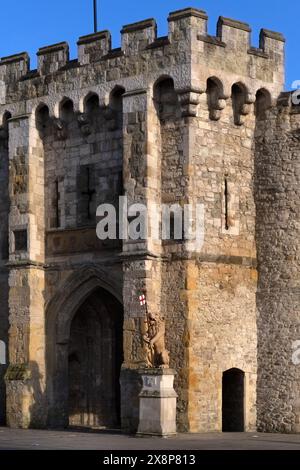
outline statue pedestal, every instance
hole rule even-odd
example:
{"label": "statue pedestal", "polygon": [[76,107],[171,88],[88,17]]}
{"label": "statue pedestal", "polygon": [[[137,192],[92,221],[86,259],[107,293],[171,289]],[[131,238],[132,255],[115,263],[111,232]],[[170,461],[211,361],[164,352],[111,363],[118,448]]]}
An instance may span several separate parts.
{"label": "statue pedestal", "polygon": [[173,387],[175,371],[171,369],[153,369],[140,370],[139,372],[142,378],[143,386],[139,396],[140,403],[139,406],[139,424],[137,434],[138,436],[149,435],[154,435],[164,437],[172,436],[176,434],[176,407],[177,395]]}

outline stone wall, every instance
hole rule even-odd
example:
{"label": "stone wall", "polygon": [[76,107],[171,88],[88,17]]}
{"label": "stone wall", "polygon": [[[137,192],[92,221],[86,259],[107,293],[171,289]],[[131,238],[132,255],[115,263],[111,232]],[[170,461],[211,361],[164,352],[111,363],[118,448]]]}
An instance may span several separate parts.
{"label": "stone wall", "polygon": [[300,210],[299,187],[300,170],[299,131],[300,127],[299,108],[291,106],[290,95],[286,94],[280,99],[278,107],[274,108],[268,113],[267,121],[259,121],[256,130],[256,206],[257,214],[256,229],[259,277],[257,297],[258,321],[258,429],[267,432],[299,432],[300,406],[299,384],[300,380],[300,370],[298,362],[298,346],[293,343],[300,340],[300,314],[299,267],[300,240],[299,225]]}
{"label": "stone wall", "polygon": [[[38,50],[38,70],[30,70],[27,53],[0,60],[0,85],[4,97],[0,105],[0,117],[10,112],[8,152],[10,163],[9,267],[10,273],[10,360],[12,368],[7,376],[9,424],[17,426],[68,425],[67,401],[68,351],[72,317],[94,288],[103,288],[124,302],[124,323],[121,414],[125,429],[136,430],[139,384],[134,371],[144,365],[147,352],[142,340],[144,314],[138,303],[138,295],[145,291],[149,309],[160,313],[166,319],[168,348],[172,367],[177,370],[176,387],[178,394],[178,429],[184,431],[220,431],[222,427],[222,374],[229,369],[239,369],[245,376],[245,430],[254,430],[256,417],[257,333],[255,292],[257,286],[254,194],[254,172],[261,150],[254,145],[259,126],[256,121],[261,95],[270,105],[275,103],[284,83],[284,41],[282,34],[261,30],[259,49],[250,45],[250,25],[223,17],[219,19],[216,36],[207,35],[207,14],[194,8],[170,13],[168,37],[157,38],[156,23],[151,19],[123,27],[121,48],[111,49],[111,34],[106,31],[82,37],[78,40],[78,59],[70,61],[68,44],[60,43]],[[96,206],[102,202],[116,203],[120,194],[126,194],[129,203],[144,203],[149,210],[153,204],[203,204],[205,216],[204,245],[197,248],[187,240],[154,241],[150,239],[116,242],[96,240]],[[0,179],[7,180],[7,171],[1,155]],[[260,226],[265,208],[262,203],[256,226]],[[2,198],[0,212],[8,212],[7,200]],[[265,376],[261,377],[260,394],[265,390]],[[260,337],[265,325],[260,318]],[[292,148],[295,136],[286,144]],[[3,263],[3,283],[7,282]]]}
{"label": "stone wall", "polygon": [[[48,230],[57,228],[61,230],[89,226],[95,226],[96,218],[96,209],[100,203],[116,203],[122,190],[122,107],[121,94],[116,97],[117,89],[110,94],[110,106],[100,106],[98,97],[95,93],[86,97],[83,114],[79,114],[74,111],[74,106],[72,100],[66,100],[61,103],[59,112],[60,116],[57,120],[49,117],[49,109],[44,107],[38,110],[39,127],[44,146],[44,154],[46,178],[46,226]],[[120,102],[119,109],[113,108]]]}
{"label": "stone wall", "polygon": [[[0,233],[0,303],[1,307],[0,320],[0,340],[4,342],[6,350],[8,349],[8,271],[6,267],[6,263],[8,259],[8,220],[9,208],[8,185],[8,125],[7,120],[10,116],[5,114],[2,124],[0,121],[0,182],[1,188],[0,211],[0,218],[1,222]],[[0,423],[5,424],[5,394],[4,376],[6,369],[6,365],[1,363],[0,368]],[[8,358],[8,354],[6,354],[6,363]]]}
{"label": "stone wall", "polygon": [[[230,97],[220,104],[218,114],[208,116],[212,111],[208,106],[214,104],[208,100],[209,94],[201,95],[197,115],[190,124],[190,143],[192,150],[189,163],[190,167],[190,196],[192,201],[202,203],[205,209],[205,226],[204,243],[200,253],[196,254],[195,261],[188,261],[186,273],[186,291],[189,331],[189,410],[188,414],[190,431],[222,431],[222,374],[227,370],[234,368],[242,370],[245,374],[245,398],[244,402],[245,416],[245,430],[255,430],[256,414],[256,374],[257,370],[256,347],[257,343],[255,294],[256,286],[255,213],[253,187],[253,176],[254,172],[253,149],[255,123],[254,106],[249,103],[247,113],[239,123],[235,122],[234,103],[235,97],[233,84]],[[219,96],[225,91],[220,87]]]}

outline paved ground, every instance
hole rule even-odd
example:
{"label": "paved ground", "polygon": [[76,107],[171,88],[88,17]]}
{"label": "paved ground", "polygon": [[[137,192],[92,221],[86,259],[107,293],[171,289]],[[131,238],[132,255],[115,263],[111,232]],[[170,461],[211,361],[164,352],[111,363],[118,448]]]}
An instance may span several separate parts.
{"label": "paved ground", "polygon": [[0,450],[35,449],[44,450],[48,449],[65,450],[174,450],[209,450],[224,449],[243,450],[247,449],[252,450],[260,449],[269,450],[300,450],[300,435],[269,434],[251,433],[235,433],[185,434],[181,434],[174,438],[165,439],[155,438],[138,438],[131,436],[124,435],[118,432],[112,432],[96,431],[86,432],[66,430],[67,431],[39,430],[15,430],[1,427],[0,430]]}

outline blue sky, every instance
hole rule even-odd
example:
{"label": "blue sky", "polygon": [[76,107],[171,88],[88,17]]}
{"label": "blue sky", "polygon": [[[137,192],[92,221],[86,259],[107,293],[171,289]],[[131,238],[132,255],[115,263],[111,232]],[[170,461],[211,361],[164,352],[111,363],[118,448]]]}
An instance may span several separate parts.
{"label": "blue sky", "polygon": [[[205,10],[209,16],[209,34],[215,34],[217,18],[221,15],[248,22],[252,28],[252,44],[257,47],[259,31],[262,27],[282,32],[287,40],[287,73],[286,88],[290,90],[293,80],[300,80],[300,73],[298,45],[300,37],[298,11],[295,0],[285,0],[284,5],[282,0],[253,0],[249,2],[245,2],[238,0],[186,0],[126,0],[98,0],[99,7],[99,29],[109,29],[113,37],[113,46],[118,47],[120,43],[120,30],[122,25],[151,17],[157,19],[159,36],[167,34],[167,17],[169,12],[175,10],[191,6]],[[92,0],[1,0],[0,19],[0,57],[26,50],[31,55],[33,69],[36,64],[36,51],[40,47],[62,41],[68,41],[70,45],[71,57],[76,58],[76,42],[79,36],[93,32]]]}

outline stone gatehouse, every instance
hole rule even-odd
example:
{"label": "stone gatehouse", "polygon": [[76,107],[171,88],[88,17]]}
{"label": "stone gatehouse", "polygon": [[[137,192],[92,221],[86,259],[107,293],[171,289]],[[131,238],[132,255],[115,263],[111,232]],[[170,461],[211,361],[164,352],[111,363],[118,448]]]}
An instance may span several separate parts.
{"label": "stone gatehouse", "polygon": [[[201,432],[229,430],[300,431],[300,367],[292,359],[294,341],[300,340],[300,182],[300,108],[284,90],[284,36],[262,28],[258,49],[250,45],[250,25],[220,16],[215,37],[207,35],[207,14],[192,7],[169,14],[169,35],[158,38],[154,19],[123,26],[121,47],[113,50],[108,30],[79,38],[77,60],[70,60],[67,42],[38,49],[38,70],[31,70],[26,52],[0,59],[0,215],[0,340],[7,345],[7,364],[0,365],[0,422],[17,427],[69,426],[110,427],[121,426],[126,430],[135,431],[138,417],[139,369],[146,359],[141,335],[143,313],[138,302],[138,294],[145,291],[149,308],[165,316],[171,367],[177,371],[175,388],[178,394],[177,424],[180,431]],[[195,252],[188,240],[99,240],[96,235],[96,207],[102,203],[116,204],[120,195],[127,195],[129,203],[183,204],[203,203],[205,212],[205,238],[201,252]]]}

